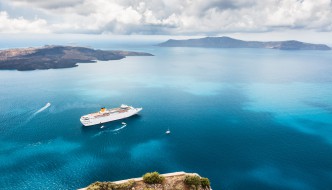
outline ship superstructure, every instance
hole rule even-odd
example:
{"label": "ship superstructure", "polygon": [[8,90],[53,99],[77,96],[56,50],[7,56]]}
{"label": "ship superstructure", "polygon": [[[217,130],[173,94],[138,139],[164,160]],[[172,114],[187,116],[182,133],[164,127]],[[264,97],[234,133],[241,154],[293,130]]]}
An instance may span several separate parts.
{"label": "ship superstructure", "polygon": [[81,123],[85,126],[90,126],[98,124],[100,124],[112,121],[126,118],[136,114],[142,110],[142,108],[134,108],[134,107],[122,104],[121,106],[117,108],[107,109],[105,107],[101,108],[99,112],[89,114],[85,115],[80,118]]}

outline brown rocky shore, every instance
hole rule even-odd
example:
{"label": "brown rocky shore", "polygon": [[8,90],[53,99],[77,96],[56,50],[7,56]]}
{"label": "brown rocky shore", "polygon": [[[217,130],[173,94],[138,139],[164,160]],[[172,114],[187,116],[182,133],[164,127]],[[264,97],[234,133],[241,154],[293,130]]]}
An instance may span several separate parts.
{"label": "brown rocky shore", "polygon": [[80,189],[78,190],[212,190],[208,179],[202,177],[195,173],[176,172],[172,173],[163,174],[159,175],[156,171],[151,173],[146,173],[143,177],[111,182],[96,182],[89,185],[88,187]]}
{"label": "brown rocky shore", "polygon": [[33,70],[54,69],[65,68],[69,68],[78,66],[77,63],[91,63],[96,62],[96,60],[106,61],[111,60],[117,60],[125,58],[127,56],[152,56],[152,54],[141,52],[122,51],[102,50],[97,50],[85,47],[63,46],[43,46],[45,47],[29,48],[20,48],[4,50],[0,50],[0,70],[17,70],[22,71]]}

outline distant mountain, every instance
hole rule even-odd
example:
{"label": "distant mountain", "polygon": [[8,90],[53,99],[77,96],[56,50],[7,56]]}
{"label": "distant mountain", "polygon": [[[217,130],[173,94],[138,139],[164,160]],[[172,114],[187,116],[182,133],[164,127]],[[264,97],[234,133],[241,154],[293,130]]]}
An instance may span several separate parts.
{"label": "distant mountain", "polygon": [[78,63],[92,63],[98,60],[106,61],[109,60],[117,60],[125,58],[127,56],[152,56],[152,54],[139,52],[121,51],[112,51],[96,50],[89,48],[84,47],[62,46],[46,46],[39,48],[26,48],[16,49],[0,50],[0,70],[19,70],[23,71],[27,70],[46,69],[52,69],[65,68],[76,67]]}
{"label": "distant mountain", "polygon": [[287,41],[271,41],[267,42],[253,41],[245,41],[232,38],[228,37],[204,37],[206,38],[195,39],[179,40],[175,40],[171,39],[165,42],[158,44],[158,46],[165,47],[195,47],[218,48],[265,48],[270,49],[291,50],[330,50],[331,48],[324,44],[316,44],[306,43],[298,41],[293,40]]}

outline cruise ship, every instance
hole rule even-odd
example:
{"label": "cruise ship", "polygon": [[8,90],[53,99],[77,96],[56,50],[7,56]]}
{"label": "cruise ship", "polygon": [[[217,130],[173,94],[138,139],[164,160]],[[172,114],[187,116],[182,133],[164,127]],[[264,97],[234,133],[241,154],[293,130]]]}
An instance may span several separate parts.
{"label": "cruise ship", "polygon": [[117,108],[107,109],[103,107],[99,112],[89,114],[85,115],[80,118],[81,123],[85,126],[90,126],[104,123],[112,121],[126,118],[136,114],[142,110],[142,108],[134,108],[134,107],[122,104],[121,106]]}

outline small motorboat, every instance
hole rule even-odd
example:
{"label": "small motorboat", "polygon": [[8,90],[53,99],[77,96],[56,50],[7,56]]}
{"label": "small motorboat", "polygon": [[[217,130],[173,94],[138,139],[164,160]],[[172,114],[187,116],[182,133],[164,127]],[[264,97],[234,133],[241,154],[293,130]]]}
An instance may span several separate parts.
{"label": "small motorboat", "polygon": [[172,133],[171,132],[169,129],[164,133],[168,134]]}
{"label": "small motorboat", "polygon": [[101,128],[104,128],[104,126],[101,126]]}
{"label": "small motorboat", "polygon": [[128,125],[124,122],[122,122],[122,125]]}

